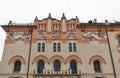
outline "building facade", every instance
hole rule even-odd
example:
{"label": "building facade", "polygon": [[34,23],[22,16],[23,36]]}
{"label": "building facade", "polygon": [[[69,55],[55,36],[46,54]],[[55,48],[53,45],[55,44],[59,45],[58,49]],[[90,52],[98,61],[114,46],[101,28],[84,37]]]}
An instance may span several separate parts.
{"label": "building facade", "polygon": [[6,34],[5,44],[4,49],[2,60],[0,63],[0,78],[120,78],[120,69],[119,71],[120,65],[120,23],[109,23],[106,19],[105,23],[98,23],[97,20],[91,21],[87,23],[81,23],[77,17],[69,20],[67,20],[64,14],[64,12],[60,20],[51,17],[51,14],[47,15],[49,16],[39,21],[37,15],[36,17],[33,24],[16,24],[11,21],[6,25],[2,25],[1,27],[5,30]]}

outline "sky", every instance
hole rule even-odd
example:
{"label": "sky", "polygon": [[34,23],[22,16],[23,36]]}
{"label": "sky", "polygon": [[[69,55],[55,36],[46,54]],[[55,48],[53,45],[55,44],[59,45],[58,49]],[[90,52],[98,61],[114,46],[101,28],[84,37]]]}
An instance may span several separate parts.
{"label": "sky", "polygon": [[[81,23],[82,22],[86,22],[90,20],[97,19],[97,22],[103,22],[107,19],[110,22],[120,21],[120,0],[0,0],[0,25],[8,24],[8,23],[11,19],[13,22],[20,23],[30,23],[34,21],[35,16],[38,16],[38,20],[39,18],[40,20],[47,17],[50,12],[52,14],[50,15],[54,18],[61,19],[62,13],[65,13],[66,19],[75,18],[77,15]],[[4,46],[5,32],[0,27],[0,45],[1,43],[0,50],[0,60],[1,60],[3,52]]]}

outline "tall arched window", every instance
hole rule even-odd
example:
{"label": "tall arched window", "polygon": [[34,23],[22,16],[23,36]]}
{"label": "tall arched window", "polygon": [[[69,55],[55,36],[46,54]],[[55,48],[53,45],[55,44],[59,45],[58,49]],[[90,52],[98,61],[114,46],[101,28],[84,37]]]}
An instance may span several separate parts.
{"label": "tall arched window", "polygon": [[73,52],[76,52],[76,43],[73,43]]}
{"label": "tall arched window", "polygon": [[14,64],[14,72],[20,72],[21,68],[21,62],[20,61],[16,61]]}
{"label": "tall arched window", "polygon": [[38,52],[42,51],[41,50],[41,43],[38,43]]}
{"label": "tall arched window", "polygon": [[37,67],[37,73],[39,74],[43,74],[44,64],[44,62],[43,61],[39,61]]}
{"label": "tall arched window", "polygon": [[42,52],[45,52],[45,43],[42,43]]}
{"label": "tall arched window", "polygon": [[99,61],[94,61],[94,68],[95,72],[101,72],[100,63]]}
{"label": "tall arched window", "polygon": [[72,43],[69,43],[69,52],[72,52]]}
{"label": "tall arched window", "polygon": [[62,51],[61,50],[61,45],[62,44],[58,43],[58,52]]}
{"label": "tall arched window", "polygon": [[56,52],[56,43],[53,43],[53,52]]}
{"label": "tall arched window", "polygon": [[61,67],[60,61],[56,60],[54,63],[54,71],[60,71]]}
{"label": "tall arched window", "polygon": [[72,60],[70,63],[70,67],[72,74],[77,74],[77,65],[76,61]]}
{"label": "tall arched window", "polygon": [[118,37],[118,42],[120,46],[120,34]]}

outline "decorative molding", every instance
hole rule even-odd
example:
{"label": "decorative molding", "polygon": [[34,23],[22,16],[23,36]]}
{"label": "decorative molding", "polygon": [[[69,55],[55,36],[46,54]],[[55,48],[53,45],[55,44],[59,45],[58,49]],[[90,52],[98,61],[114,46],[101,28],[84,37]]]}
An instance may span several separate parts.
{"label": "decorative molding", "polygon": [[81,59],[77,56],[76,55],[72,55],[68,57],[67,58],[65,62],[68,63],[73,60],[74,60],[78,63],[82,64],[82,63]]}
{"label": "decorative molding", "polygon": [[58,60],[62,63],[65,63],[65,61],[63,57],[58,55],[56,55],[50,58],[50,63],[52,63],[57,60]]}
{"label": "decorative molding", "polygon": [[21,56],[19,55],[17,55],[15,56],[10,59],[8,64],[10,64],[18,60],[22,62],[20,63],[26,64],[26,63],[25,59]]}
{"label": "decorative molding", "polygon": [[89,64],[93,63],[96,59],[97,60],[101,62],[102,64],[106,64],[106,62],[104,58],[98,55],[95,55],[91,57],[89,61]]}
{"label": "decorative molding", "polygon": [[49,61],[47,57],[43,55],[38,55],[40,56],[37,56],[33,59],[32,64],[33,64],[41,60],[45,62],[45,63],[49,63]]}

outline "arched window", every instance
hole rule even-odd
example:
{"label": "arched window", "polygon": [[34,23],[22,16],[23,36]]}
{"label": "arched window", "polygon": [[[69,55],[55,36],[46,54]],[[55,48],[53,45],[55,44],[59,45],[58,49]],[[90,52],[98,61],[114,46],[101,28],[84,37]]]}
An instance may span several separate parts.
{"label": "arched window", "polygon": [[72,74],[77,74],[77,65],[76,61],[72,60],[70,63],[70,67]]}
{"label": "arched window", "polygon": [[69,43],[69,52],[72,52],[72,43]]}
{"label": "arched window", "polygon": [[62,44],[58,43],[58,52],[62,51],[61,50],[61,45]]}
{"label": "arched window", "polygon": [[54,71],[60,71],[61,67],[60,61],[56,60],[54,63]]}
{"label": "arched window", "polygon": [[37,73],[39,74],[43,74],[44,64],[44,62],[43,61],[39,61],[37,67]]}
{"label": "arched window", "polygon": [[42,52],[45,52],[45,43],[42,43]]}
{"label": "arched window", "polygon": [[38,52],[42,51],[41,50],[41,43],[38,43]]}
{"label": "arched window", "polygon": [[101,72],[100,63],[99,61],[94,61],[94,68],[95,72]]}
{"label": "arched window", "polygon": [[16,61],[14,64],[14,72],[20,72],[21,68],[21,62],[20,61]]}
{"label": "arched window", "polygon": [[56,52],[56,43],[53,43],[53,52]]}
{"label": "arched window", "polygon": [[76,52],[76,43],[73,43],[73,52]]}
{"label": "arched window", "polygon": [[118,42],[120,46],[120,34],[118,37]]}

